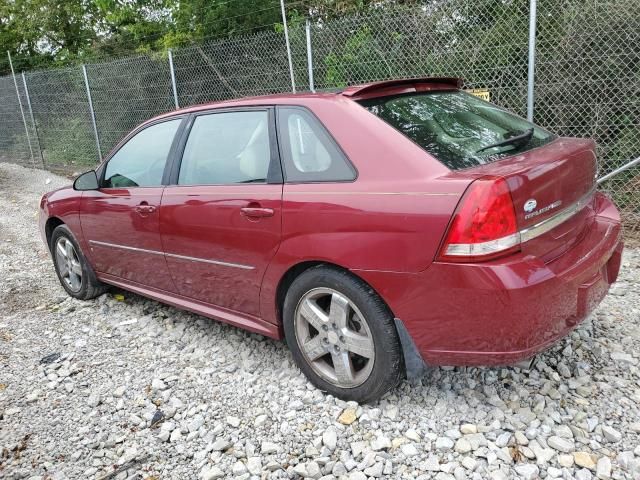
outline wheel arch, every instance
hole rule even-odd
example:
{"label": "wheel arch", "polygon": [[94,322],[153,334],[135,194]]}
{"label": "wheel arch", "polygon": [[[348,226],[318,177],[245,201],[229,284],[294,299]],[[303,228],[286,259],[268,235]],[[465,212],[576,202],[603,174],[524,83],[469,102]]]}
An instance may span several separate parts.
{"label": "wheel arch", "polygon": [[367,286],[383,303],[390,313],[395,319],[395,315],[388,303],[372,285],[356,273],[349,269],[338,264],[325,260],[305,260],[290,266],[281,277],[278,283],[275,296],[276,318],[280,325],[282,325],[283,319],[283,311],[284,301],[289,288],[298,277],[303,273],[312,268],[320,266],[326,266],[341,271],[345,272],[352,276]]}
{"label": "wheel arch", "polygon": [[403,369],[407,378],[412,384],[424,375],[427,366],[419,352],[412,338],[408,332],[401,319],[397,318],[392,309],[382,295],[380,295],[372,285],[360,276],[349,269],[328,261],[320,260],[305,260],[297,263],[289,267],[278,283],[276,291],[276,317],[282,329],[283,322],[283,309],[285,297],[290,286],[301,274],[310,269],[319,266],[328,266],[347,273],[360,281],[365,285],[378,297],[388,310],[394,319],[394,323],[402,349],[404,362]]}
{"label": "wheel arch", "polygon": [[48,218],[45,224],[45,233],[47,245],[50,250],[51,248],[51,239],[53,231],[59,226],[66,223],[58,217],[53,216]]}
{"label": "wheel arch", "polygon": [[289,288],[296,278],[309,269],[321,265],[325,265],[330,266],[344,270],[348,270],[340,266],[329,262],[318,260],[306,260],[297,263],[289,267],[281,277],[278,283],[275,294],[276,317],[281,327],[282,326],[283,320],[283,308],[286,295]]}

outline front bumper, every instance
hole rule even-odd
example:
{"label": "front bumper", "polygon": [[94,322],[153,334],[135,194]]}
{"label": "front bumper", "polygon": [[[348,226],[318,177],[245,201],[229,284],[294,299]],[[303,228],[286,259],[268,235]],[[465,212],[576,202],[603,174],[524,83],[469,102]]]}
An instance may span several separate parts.
{"label": "front bumper", "polygon": [[596,194],[593,220],[580,241],[557,259],[547,263],[532,255],[519,254],[486,263],[464,264],[433,263],[427,270],[418,274],[359,272],[385,299],[396,316],[401,319],[424,361],[431,365],[497,365],[512,364],[535,355],[566,335],[596,308],[618,275],[623,247],[619,214],[610,200],[602,194]]}
{"label": "front bumper", "polygon": [[41,198],[39,203],[38,214],[38,230],[42,239],[44,244],[48,246],[47,244],[46,231],[46,222],[48,217],[47,210],[47,205],[46,200],[47,194],[44,194]]}

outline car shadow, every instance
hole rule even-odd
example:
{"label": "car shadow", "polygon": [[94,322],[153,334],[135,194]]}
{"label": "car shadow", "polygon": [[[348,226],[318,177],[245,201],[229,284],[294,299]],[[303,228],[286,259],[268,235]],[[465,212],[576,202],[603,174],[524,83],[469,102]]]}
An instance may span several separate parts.
{"label": "car shadow", "polygon": [[[592,336],[594,326],[589,318],[580,325],[574,333],[536,356],[534,364],[529,369],[518,366],[486,367],[428,367],[423,377],[411,382],[404,379],[396,389],[389,392],[378,401],[368,404],[366,408],[376,408],[394,402],[423,409],[429,405],[436,409],[437,416],[444,416],[453,404],[465,411],[481,404],[493,409],[514,410],[531,407],[531,400],[550,402],[558,402],[559,406],[567,396],[576,396],[575,385],[571,393],[565,383],[589,374],[591,367],[598,359],[587,349],[581,349],[580,345]],[[215,349],[235,353],[225,357],[225,362],[216,364],[215,368],[278,377],[283,369],[297,377],[297,385],[307,383],[303,374],[294,364],[285,342],[249,332],[239,328],[157,302],[127,291],[111,288],[107,296],[123,295],[125,304],[139,310],[141,315],[152,315],[160,326],[170,320],[172,326],[166,329],[167,336],[180,323],[182,329],[189,330],[189,337],[179,339],[185,345],[197,338],[202,345],[215,345]],[[250,360],[251,352],[260,350],[261,358]],[[446,398],[446,405],[440,402]],[[117,309],[117,301],[112,308]],[[228,345],[223,345],[226,338]]]}

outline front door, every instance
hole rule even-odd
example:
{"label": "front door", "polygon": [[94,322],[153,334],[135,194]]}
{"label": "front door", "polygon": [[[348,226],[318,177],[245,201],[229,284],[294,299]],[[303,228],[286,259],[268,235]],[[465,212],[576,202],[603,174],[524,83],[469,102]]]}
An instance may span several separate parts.
{"label": "front door", "polygon": [[193,117],[181,160],[170,185],[165,188],[160,211],[160,226],[168,267],[179,293],[187,297],[242,313],[259,316],[259,296],[261,281],[266,268],[278,249],[281,231],[282,176],[274,139],[273,112],[267,108],[202,113]]}
{"label": "front door", "polygon": [[102,168],[101,189],[84,193],[81,204],[81,227],[89,245],[89,253],[98,272],[146,286],[169,291],[175,291],[164,257],[159,230],[159,218],[166,164],[177,132],[182,120],[178,118],[153,124],[137,132],[123,144]]}

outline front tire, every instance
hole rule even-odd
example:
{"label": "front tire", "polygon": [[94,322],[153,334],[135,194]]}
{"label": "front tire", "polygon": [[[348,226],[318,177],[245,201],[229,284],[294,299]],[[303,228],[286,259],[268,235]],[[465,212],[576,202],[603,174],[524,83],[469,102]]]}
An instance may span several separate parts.
{"label": "front tire", "polygon": [[60,282],[63,287],[69,295],[77,299],[86,300],[94,298],[104,293],[107,289],[106,285],[97,280],[96,276],[93,270],[83,254],[75,238],[69,228],[65,225],[59,225],[52,233],[50,244],[50,248],[56,272]]}
{"label": "front tire", "polygon": [[305,271],[292,283],[285,297],[283,312],[285,338],[297,365],[316,387],[344,400],[353,400],[363,403],[376,400],[399,383],[403,374],[402,350],[391,312],[377,294],[366,284],[349,273],[332,267],[321,265]]}

